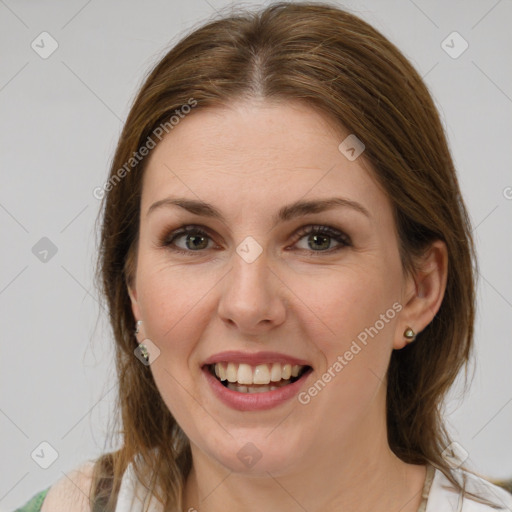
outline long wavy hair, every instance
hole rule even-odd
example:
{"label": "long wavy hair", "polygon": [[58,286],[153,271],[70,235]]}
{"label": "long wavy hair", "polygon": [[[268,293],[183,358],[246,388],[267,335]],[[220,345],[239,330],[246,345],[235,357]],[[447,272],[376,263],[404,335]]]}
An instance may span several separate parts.
{"label": "long wavy hair", "polygon": [[330,118],[365,142],[364,156],[391,201],[399,239],[400,256],[404,272],[414,272],[419,258],[434,240],[444,240],[448,253],[448,275],[444,298],[437,314],[412,345],[393,351],[387,375],[387,426],[389,447],[403,461],[414,464],[432,463],[461,489],[442,453],[451,442],[442,418],[444,397],[462,368],[467,368],[474,337],[476,259],[470,224],[440,118],[427,87],[411,64],[387,38],[359,18],[328,3],[280,2],[257,10],[243,9],[211,19],[182,38],[148,74],[133,103],[117,145],[101,207],[102,218],[96,279],[107,304],[115,342],[118,385],[116,434],[122,434],[122,447],[96,459],[90,498],[92,510],[113,511],[122,476],[128,464],[134,460],[137,476],[163,503],[166,511],[181,510],[183,488],[192,464],[189,441],[161,398],[150,371],[135,356],[134,318],[127,289],[136,269],[142,179],[147,158],[133,159],[157,127],[165,123],[193,99],[196,103],[194,110],[226,105],[237,99],[259,98],[283,101],[301,101]]}

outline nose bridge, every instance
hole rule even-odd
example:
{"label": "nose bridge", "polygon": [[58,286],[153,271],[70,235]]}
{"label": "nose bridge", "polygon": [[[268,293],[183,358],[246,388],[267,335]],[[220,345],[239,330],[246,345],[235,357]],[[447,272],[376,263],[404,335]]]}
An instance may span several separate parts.
{"label": "nose bridge", "polygon": [[237,246],[235,251],[232,256],[232,268],[229,285],[226,291],[236,300],[239,308],[261,309],[262,303],[267,302],[270,294],[270,270],[268,266],[268,259],[262,246],[257,243],[254,239],[248,240],[246,239]]}
{"label": "nose bridge", "polygon": [[253,237],[248,236],[238,244],[232,254],[232,263],[228,278],[225,283],[219,305],[219,315],[225,320],[238,325],[240,329],[251,330],[261,324],[280,323],[284,317],[284,308],[281,302],[276,285],[278,281],[270,268],[264,247]]}

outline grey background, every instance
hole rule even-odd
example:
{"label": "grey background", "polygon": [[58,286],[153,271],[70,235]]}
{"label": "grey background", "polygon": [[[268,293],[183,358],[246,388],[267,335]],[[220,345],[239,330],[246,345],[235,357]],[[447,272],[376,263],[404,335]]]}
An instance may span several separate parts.
{"label": "grey background", "polygon": [[[96,253],[95,222],[99,206],[91,191],[104,183],[122,123],[145,72],[190,28],[229,3],[221,0],[159,1],[28,1],[0,0],[0,127],[1,163],[0,218],[2,237],[0,276],[1,353],[0,364],[0,411],[1,451],[0,511],[11,510],[89,458],[95,457],[110,447],[104,445],[115,385],[110,330],[92,281]],[[474,227],[481,267],[478,317],[476,327],[477,365],[472,386],[464,400],[456,387],[447,404],[447,417],[456,441],[469,453],[468,465],[485,475],[496,478],[512,477],[512,381],[511,376],[512,254],[510,222],[512,215],[511,137],[512,133],[512,72],[510,67],[512,6],[510,0],[451,1],[339,1],[383,32],[404,52],[423,75],[434,96],[445,125]],[[30,45],[45,30],[58,42],[58,49],[45,60]],[[456,30],[470,46],[457,58],[452,58],[440,44]],[[32,251],[43,236],[51,240],[58,250],[43,263]],[[46,470],[30,458],[35,449],[39,464],[49,463],[52,450],[39,444],[46,440],[58,453],[58,459]],[[460,40],[448,40],[453,52],[461,49]]]}

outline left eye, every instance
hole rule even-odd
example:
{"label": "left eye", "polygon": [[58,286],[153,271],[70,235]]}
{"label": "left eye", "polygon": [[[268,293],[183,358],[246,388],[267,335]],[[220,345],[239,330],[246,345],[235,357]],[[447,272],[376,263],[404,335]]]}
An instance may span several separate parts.
{"label": "left eye", "polygon": [[[308,248],[298,248],[304,250],[312,249],[313,252],[331,252],[336,251],[351,245],[350,238],[342,232],[327,226],[313,226],[302,227],[294,236],[296,240],[295,244],[307,237]],[[184,226],[163,239],[159,242],[159,246],[164,246],[175,252],[190,254],[194,252],[198,252],[212,247],[208,247],[209,242],[213,242],[209,234],[199,227],[193,226]],[[338,247],[334,248],[330,248],[332,240],[338,242]],[[176,242],[182,238],[184,241],[184,246],[180,246]]]}
{"label": "left eye", "polygon": [[[322,250],[315,250],[312,252],[331,252],[336,251],[351,245],[349,237],[342,232],[328,226],[304,226],[296,235],[299,240],[307,237],[307,242],[308,248],[318,248]],[[339,245],[335,249],[330,248],[332,240],[335,240]]]}

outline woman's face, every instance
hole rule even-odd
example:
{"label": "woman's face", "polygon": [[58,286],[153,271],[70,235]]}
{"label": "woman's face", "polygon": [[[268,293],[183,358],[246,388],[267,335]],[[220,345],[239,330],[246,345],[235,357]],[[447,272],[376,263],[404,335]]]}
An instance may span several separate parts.
{"label": "woman's face", "polygon": [[[413,285],[403,276],[390,202],[371,177],[363,154],[354,159],[361,146],[339,145],[347,137],[314,110],[297,103],[253,102],[234,103],[228,108],[198,110],[181,120],[151,153],[143,180],[137,268],[130,292],[135,318],[143,321],[142,339],[149,339],[161,351],[146,371],[151,371],[165,403],[191,441],[194,456],[216,461],[233,471],[281,474],[322,457],[326,460],[371,450],[385,438],[385,376],[392,349],[403,347],[404,322],[400,312]],[[309,232],[316,227],[325,232]]]}

